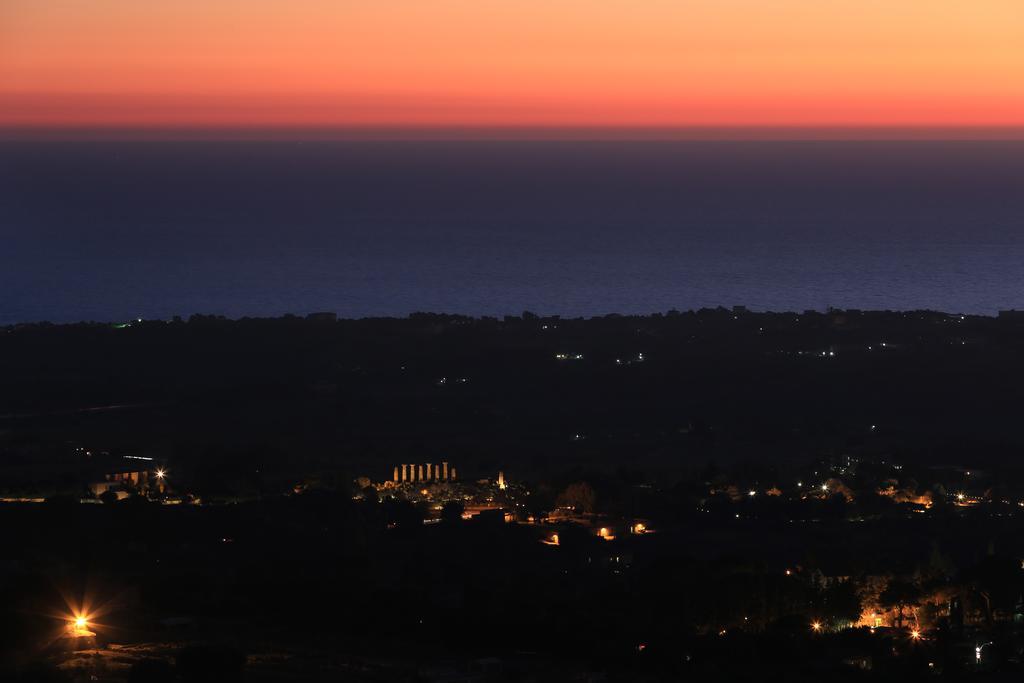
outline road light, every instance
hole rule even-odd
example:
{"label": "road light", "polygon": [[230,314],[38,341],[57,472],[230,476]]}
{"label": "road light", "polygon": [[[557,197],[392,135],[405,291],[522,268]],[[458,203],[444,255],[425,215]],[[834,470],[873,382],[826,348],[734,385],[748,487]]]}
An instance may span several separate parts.
{"label": "road light", "polygon": [[89,616],[84,613],[78,613],[71,616],[68,622],[67,627],[68,634],[72,637],[87,637],[96,635],[89,628]]}
{"label": "road light", "polygon": [[919,630],[912,630],[910,636],[913,640],[920,640],[921,638],[921,634]]}
{"label": "road light", "polygon": [[157,469],[155,473],[156,478],[162,480],[166,477],[166,471],[163,469]]}
{"label": "road light", "polygon": [[822,625],[820,622],[816,621],[811,623],[811,627],[814,632],[820,632],[822,629]]}

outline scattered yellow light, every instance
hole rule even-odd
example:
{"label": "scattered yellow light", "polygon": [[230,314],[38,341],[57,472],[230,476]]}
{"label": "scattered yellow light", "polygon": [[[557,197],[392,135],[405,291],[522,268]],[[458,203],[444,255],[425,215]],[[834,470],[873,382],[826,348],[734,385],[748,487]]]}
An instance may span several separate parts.
{"label": "scattered yellow light", "polygon": [[917,640],[921,639],[921,632],[917,630],[913,630],[910,635],[912,639]]}
{"label": "scattered yellow light", "polygon": [[558,533],[553,533],[547,538],[542,540],[541,542],[547,545],[559,546],[559,537]]}
{"label": "scattered yellow light", "polygon": [[811,624],[811,626],[812,630],[816,632],[820,632],[822,628],[822,624],[816,621]]}
{"label": "scattered yellow light", "polygon": [[93,636],[96,634],[89,630],[88,616],[84,614],[80,614],[72,617],[69,621],[67,628],[69,635],[75,637],[86,637]]}

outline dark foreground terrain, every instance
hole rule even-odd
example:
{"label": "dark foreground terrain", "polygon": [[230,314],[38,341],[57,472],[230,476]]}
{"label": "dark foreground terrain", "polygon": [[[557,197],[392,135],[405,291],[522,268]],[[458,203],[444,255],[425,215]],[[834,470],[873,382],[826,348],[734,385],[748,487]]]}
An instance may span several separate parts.
{"label": "dark foreground terrain", "polygon": [[1024,394],[1024,316],[965,317],[929,312],[763,314],[722,309],[641,317],[476,319],[426,314],[403,319],[336,321],[331,316],[231,321],[209,317],[112,325],[20,326],[0,330],[0,672],[4,680],[196,681],[202,680],[525,681],[963,678],[1017,680],[1024,650],[1024,437],[1019,416]]}

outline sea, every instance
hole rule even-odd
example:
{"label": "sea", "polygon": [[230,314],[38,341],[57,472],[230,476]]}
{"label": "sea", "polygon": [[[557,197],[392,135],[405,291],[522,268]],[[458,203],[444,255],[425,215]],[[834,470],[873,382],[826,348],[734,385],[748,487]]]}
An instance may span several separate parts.
{"label": "sea", "polygon": [[332,311],[343,317],[402,316],[419,311],[498,316],[529,312],[585,317],[741,305],[760,312],[842,308],[940,311],[991,315],[1002,309],[1024,309],[1024,142],[988,141],[382,141],[69,141],[0,141],[0,323],[165,319],[197,313],[241,317]]}

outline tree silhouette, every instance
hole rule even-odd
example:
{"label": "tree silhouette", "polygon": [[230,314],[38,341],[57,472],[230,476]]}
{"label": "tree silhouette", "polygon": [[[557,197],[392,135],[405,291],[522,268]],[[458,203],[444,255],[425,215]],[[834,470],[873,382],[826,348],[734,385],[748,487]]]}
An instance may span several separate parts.
{"label": "tree silhouette", "polygon": [[443,506],[441,510],[441,519],[447,523],[457,523],[461,521],[464,510],[464,505],[457,501],[448,501]]}
{"label": "tree silhouette", "polygon": [[880,603],[888,609],[897,609],[897,628],[903,628],[904,610],[909,607],[915,607],[920,604],[921,596],[921,590],[917,585],[911,582],[899,579],[892,579],[879,596]]}
{"label": "tree silhouette", "polygon": [[860,618],[862,610],[862,604],[852,580],[839,583],[834,583],[825,590],[822,596],[822,616],[828,621],[837,625],[855,624]]}
{"label": "tree silhouette", "polygon": [[571,508],[578,513],[590,513],[594,512],[595,508],[596,495],[592,487],[586,482],[576,482],[568,486],[558,497],[557,504],[560,507],[567,507]]}

